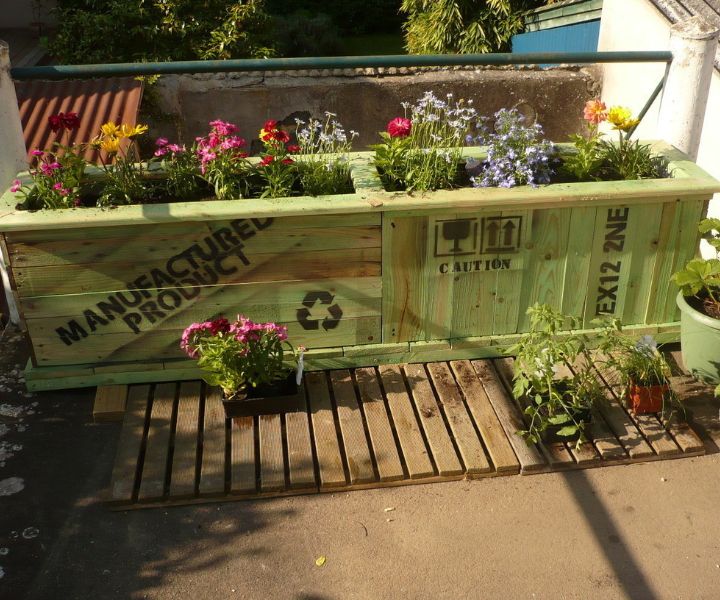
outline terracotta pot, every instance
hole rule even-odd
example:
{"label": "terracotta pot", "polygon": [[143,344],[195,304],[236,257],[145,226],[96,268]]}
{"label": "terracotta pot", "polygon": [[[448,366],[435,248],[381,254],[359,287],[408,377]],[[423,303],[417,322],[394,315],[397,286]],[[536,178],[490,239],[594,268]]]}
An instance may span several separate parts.
{"label": "terracotta pot", "polygon": [[663,408],[664,400],[669,391],[669,387],[667,384],[659,385],[644,386],[631,383],[628,392],[628,404],[635,414],[644,414],[661,412]]}
{"label": "terracotta pot", "polygon": [[222,400],[227,418],[254,416],[292,412],[306,409],[304,387],[296,385],[296,375],[293,371],[286,378],[269,385],[263,385],[240,392],[229,398],[224,396]]}

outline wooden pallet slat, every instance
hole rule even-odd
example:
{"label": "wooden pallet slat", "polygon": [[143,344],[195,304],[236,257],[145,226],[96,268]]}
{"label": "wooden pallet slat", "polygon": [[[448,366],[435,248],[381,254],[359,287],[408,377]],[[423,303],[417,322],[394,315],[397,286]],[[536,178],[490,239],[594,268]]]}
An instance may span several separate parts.
{"label": "wooden pallet slat", "polygon": [[203,444],[199,483],[199,493],[203,495],[222,494],[225,490],[226,432],[226,421],[221,399],[223,394],[220,389],[216,387],[207,389],[206,393],[203,432]]}
{"label": "wooden pallet slat", "polygon": [[341,456],[326,377],[324,373],[315,372],[306,374],[307,395],[312,422],[314,443],[318,462],[321,488],[332,488],[345,485],[346,481]]}
{"label": "wooden pallet slat", "polygon": [[195,489],[198,441],[198,430],[201,386],[198,381],[191,381],[180,384],[175,432],[175,438],[171,474],[169,495],[175,497],[188,497],[194,495]]}
{"label": "wooden pallet slat", "polygon": [[118,448],[111,477],[110,496],[111,501],[122,502],[130,502],[132,498],[138,472],[138,464],[143,442],[146,415],[150,389],[150,385],[134,385],[129,387],[127,406],[118,443]]}
{"label": "wooden pallet slat", "polygon": [[234,493],[245,494],[256,492],[256,471],[255,440],[255,427],[253,417],[240,417],[232,419],[231,440],[231,472],[230,491]]}
{"label": "wooden pallet slat", "polygon": [[371,368],[362,368],[354,370],[361,403],[366,420],[373,453],[377,467],[380,481],[385,482],[401,480],[405,477],[382,394],[375,370]]}
{"label": "wooden pallet slat", "polygon": [[285,486],[285,469],[283,452],[281,418],[280,414],[259,415],[260,480],[260,488],[263,493],[283,490]]}
{"label": "wooden pallet slat", "polygon": [[162,383],[155,387],[147,439],[146,451],[138,497],[141,500],[158,499],[163,496],[171,432],[171,421],[177,385],[176,383]]}
{"label": "wooden pallet slat", "polygon": [[379,367],[379,372],[402,452],[404,462],[410,479],[420,479],[434,476],[434,471],[429,456],[412,404],[401,369],[398,365],[383,365]]}
{"label": "wooden pallet slat", "polygon": [[448,476],[459,475],[464,472],[453,446],[423,364],[407,364],[404,368],[417,411],[436,465],[440,476]]}
{"label": "wooden pallet slat", "polygon": [[93,406],[93,418],[94,422],[103,422],[122,421],[125,411],[128,389],[128,385],[107,385],[97,387],[96,395]]}
{"label": "wooden pallet slat", "polygon": [[485,389],[490,402],[520,463],[522,473],[536,472],[547,468],[547,462],[535,445],[528,445],[517,433],[520,430],[524,429],[525,425],[519,409],[501,383],[491,361],[487,360],[475,360],[471,363]]}
{"label": "wooden pallet slat", "polygon": [[451,361],[450,365],[457,379],[459,385],[465,397],[466,402],[481,435],[497,473],[519,473],[520,465],[510,443],[503,431],[502,426],[490,402],[483,386],[469,361]]}
{"label": "wooden pallet slat", "polygon": [[459,390],[447,363],[429,363],[427,368],[433,383],[459,451],[467,473],[471,474],[490,473],[493,469],[486,456],[481,442],[470,417],[465,407]]}
{"label": "wooden pallet slat", "polygon": [[290,487],[294,489],[315,489],[317,486],[310,433],[309,419],[306,406],[301,410],[285,414],[286,431],[288,450],[288,466]]}

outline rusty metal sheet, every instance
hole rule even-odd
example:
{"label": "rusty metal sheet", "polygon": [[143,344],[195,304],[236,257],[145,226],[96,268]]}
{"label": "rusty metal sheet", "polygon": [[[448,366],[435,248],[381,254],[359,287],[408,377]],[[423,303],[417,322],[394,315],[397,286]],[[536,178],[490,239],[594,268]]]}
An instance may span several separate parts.
{"label": "rusty metal sheet", "polygon": [[[135,125],[143,91],[143,82],[131,77],[51,81],[16,81],[15,83],[28,157],[33,149],[48,149],[55,142],[69,144],[89,141],[98,134],[102,124],[110,121]],[[47,118],[60,112],[76,112],[80,118],[80,127],[77,131],[63,132],[52,132]],[[84,157],[91,162],[98,162],[98,152],[93,149],[88,149]]]}

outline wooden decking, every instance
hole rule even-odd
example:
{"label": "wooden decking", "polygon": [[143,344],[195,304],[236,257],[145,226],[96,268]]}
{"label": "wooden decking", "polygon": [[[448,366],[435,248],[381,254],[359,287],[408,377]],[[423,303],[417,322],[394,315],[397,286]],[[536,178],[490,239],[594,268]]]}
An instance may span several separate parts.
{"label": "wooden decking", "polygon": [[125,401],[126,408],[108,500],[120,508],[240,499],[250,497],[310,493],[541,472],[699,455],[705,453],[704,443],[688,424],[664,424],[654,415],[634,416],[621,406],[611,385],[605,387],[609,402],[595,414],[591,442],[577,449],[571,444],[528,445],[515,432],[523,427],[523,413],[508,392],[513,359],[457,361],[307,373],[305,377],[306,410],[300,412],[225,420],[218,391],[196,381],[98,388],[99,398],[114,412]]}

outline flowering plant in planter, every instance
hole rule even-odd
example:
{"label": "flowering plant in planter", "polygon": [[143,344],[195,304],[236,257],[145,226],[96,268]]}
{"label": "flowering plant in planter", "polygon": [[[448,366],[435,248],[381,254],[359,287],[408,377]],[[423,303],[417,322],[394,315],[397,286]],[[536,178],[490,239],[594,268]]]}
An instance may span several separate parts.
{"label": "flowering plant in planter", "polygon": [[374,163],[387,190],[423,191],[456,187],[462,156],[462,148],[474,139],[471,134],[476,126],[477,116],[471,100],[466,103],[462,100],[452,104],[452,94],[448,94],[446,100],[439,99],[431,92],[427,92],[415,104],[403,103],[404,116],[395,118],[388,123],[386,131],[380,133],[383,142],[372,147],[375,151]]}
{"label": "flowering plant in planter", "polygon": [[[588,348],[588,341],[584,335],[572,332],[580,325],[575,318],[561,314],[547,305],[536,304],[527,310],[530,320],[530,330],[521,337],[519,342],[507,350],[508,354],[515,355],[513,385],[514,398],[527,400],[527,406],[524,411],[529,418],[528,429],[519,432],[528,442],[574,440],[579,444],[585,441],[585,429],[590,420],[592,407],[603,398],[599,383],[593,370],[593,361]],[[573,369],[570,375],[559,375],[561,366],[566,372],[571,365]],[[569,326],[570,332],[562,331]]]}
{"label": "flowering plant in planter", "polygon": [[249,155],[242,149],[246,143],[244,139],[236,135],[237,129],[236,125],[218,119],[210,122],[210,131],[206,136],[196,138],[194,153],[200,162],[199,170],[201,175],[214,190],[216,197],[221,200],[226,199],[248,197],[250,193],[248,177],[252,170],[250,163],[246,159]]}
{"label": "flowering plant in planter", "polygon": [[[626,180],[646,178],[665,178],[669,176],[667,160],[660,156],[653,155],[649,145],[628,140],[640,120],[632,116],[630,109],[620,106],[614,106],[608,109],[605,103],[597,99],[586,102],[583,112],[583,117],[587,124],[588,135],[572,134],[571,139],[575,147],[575,153],[564,158],[562,170],[564,174],[580,181],[595,181]],[[606,121],[618,134],[617,144],[605,139],[599,131],[599,125]]]}
{"label": "flowering plant in planter", "polygon": [[197,359],[198,366],[205,372],[204,379],[208,384],[220,386],[226,397],[231,398],[235,395],[263,385],[271,384],[287,376],[291,371],[285,361],[285,355],[288,351],[296,365],[297,361],[293,347],[287,340],[287,328],[273,323],[256,323],[241,315],[232,323],[225,318],[218,318],[211,321],[194,323],[187,327],[183,333],[180,346],[190,358]]}
{"label": "flowering plant in planter", "polygon": [[600,341],[598,349],[604,357],[600,362],[603,370],[613,370],[620,376],[629,406],[637,414],[662,412],[668,414],[673,403],[681,407],[680,402],[669,386],[670,368],[664,356],[658,349],[656,341],[650,335],[642,336],[638,341],[623,332],[619,320],[615,319],[606,323],[600,334]]}

